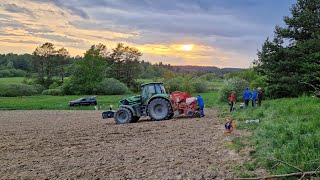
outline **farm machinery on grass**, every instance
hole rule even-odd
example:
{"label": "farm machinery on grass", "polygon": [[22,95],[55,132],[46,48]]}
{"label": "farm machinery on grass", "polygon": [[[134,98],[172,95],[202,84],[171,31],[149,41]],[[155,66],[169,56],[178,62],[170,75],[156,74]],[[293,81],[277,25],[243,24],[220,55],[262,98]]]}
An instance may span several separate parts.
{"label": "farm machinery on grass", "polygon": [[177,91],[170,94],[167,93],[163,83],[154,82],[141,85],[142,92],[140,96],[135,96],[120,100],[120,105],[118,110],[109,110],[102,113],[103,119],[114,118],[116,123],[119,124],[134,123],[138,121],[142,116],[149,116],[151,119],[156,121],[172,119],[174,115],[182,115],[190,117],[195,116],[199,116],[199,107],[195,97],[191,97],[188,93],[184,92],[179,92]]}

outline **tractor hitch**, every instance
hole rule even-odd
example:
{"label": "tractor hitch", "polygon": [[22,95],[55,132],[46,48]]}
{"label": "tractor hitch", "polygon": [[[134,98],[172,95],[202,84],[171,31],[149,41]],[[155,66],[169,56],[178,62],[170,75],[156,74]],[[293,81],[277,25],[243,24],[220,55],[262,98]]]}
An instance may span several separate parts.
{"label": "tractor hitch", "polygon": [[115,114],[117,111],[113,110],[109,110],[102,113],[102,118],[105,119],[109,118],[113,118]]}

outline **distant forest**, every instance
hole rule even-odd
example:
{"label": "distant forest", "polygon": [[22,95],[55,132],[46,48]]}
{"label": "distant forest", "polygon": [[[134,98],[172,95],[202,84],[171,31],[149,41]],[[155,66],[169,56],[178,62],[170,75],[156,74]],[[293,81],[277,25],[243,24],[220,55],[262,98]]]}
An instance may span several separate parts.
{"label": "distant forest", "polygon": [[[19,94],[19,92],[12,94],[12,89],[22,89],[20,90],[27,93],[26,89],[30,89],[30,94],[41,93],[45,95],[78,94],[118,94],[125,93],[129,90],[134,91],[139,91],[140,84],[145,82],[138,79],[146,79],[154,81],[163,81],[170,86],[172,90],[184,90],[202,92],[206,91],[207,87],[206,81],[202,81],[199,77],[205,74],[211,73],[210,77],[202,77],[206,79],[213,77],[222,79],[224,74],[240,70],[236,68],[228,68],[222,69],[212,66],[208,67],[198,66],[174,66],[160,62],[154,64],[140,59],[143,54],[137,49],[120,43],[110,51],[107,51],[106,45],[102,44],[92,45],[85,53],[83,57],[79,56],[71,57],[67,49],[63,48],[58,49],[51,43],[46,43],[36,48],[32,54],[26,54],[20,55],[11,53],[0,55],[0,78],[9,77],[25,77],[24,82],[17,87],[12,85],[7,87],[3,87],[2,96],[13,96]],[[186,81],[191,81],[192,78],[192,83]]]}
{"label": "distant forest", "polygon": [[[146,79],[162,77],[162,70],[164,69],[171,70],[178,74],[190,73],[198,75],[202,75],[207,73],[211,73],[224,74],[241,70],[240,68],[220,68],[213,66],[203,66],[183,65],[173,66],[175,65],[165,64],[161,62],[155,63],[151,63],[144,60],[139,61],[140,71],[137,78]],[[6,54],[0,54],[0,78],[5,77],[23,77],[31,73],[36,72],[34,68],[32,63],[35,58],[35,54],[19,54],[10,53]],[[66,72],[64,72],[66,77],[70,76],[69,70],[75,62],[81,61],[84,57],[78,56],[72,57],[68,56],[65,65]]]}

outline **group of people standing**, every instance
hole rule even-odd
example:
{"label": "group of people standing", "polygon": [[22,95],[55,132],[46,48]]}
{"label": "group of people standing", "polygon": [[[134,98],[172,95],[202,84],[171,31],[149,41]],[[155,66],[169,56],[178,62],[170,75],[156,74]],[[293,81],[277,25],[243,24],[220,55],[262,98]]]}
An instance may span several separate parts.
{"label": "group of people standing", "polygon": [[245,103],[245,106],[248,107],[249,105],[250,98],[252,101],[252,107],[255,107],[258,100],[258,105],[261,106],[262,96],[262,92],[260,86],[258,89],[254,89],[253,87],[253,92],[250,91],[247,87],[243,94],[243,98]]}
{"label": "group of people standing", "polygon": [[[253,87],[253,92],[250,91],[248,86],[242,95],[244,101],[245,107],[247,107],[249,106],[249,102],[251,99],[252,103],[252,107],[256,107],[257,102],[258,102],[258,106],[261,106],[262,96],[262,92],[260,86],[258,89],[254,89]],[[232,112],[234,110],[235,96],[233,92],[232,92],[229,97],[228,100],[230,107],[230,112]]]}

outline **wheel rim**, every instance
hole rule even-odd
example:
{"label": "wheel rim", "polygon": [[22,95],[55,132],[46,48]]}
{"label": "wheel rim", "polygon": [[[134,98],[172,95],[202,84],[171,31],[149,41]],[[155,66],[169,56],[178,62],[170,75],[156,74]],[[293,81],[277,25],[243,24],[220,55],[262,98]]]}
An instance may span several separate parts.
{"label": "wheel rim", "polygon": [[155,115],[158,117],[162,117],[161,118],[165,116],[167,113],[167,109],[163,106],[165,105],[160,104],[156,104],[158,105],[154,106],[153,110]]}
{"label": "wheel rim", "polygon": [[118,114],[118,118],[119,122],[123,123],[127,122],[129,115],[125,112],[121,112]]}

